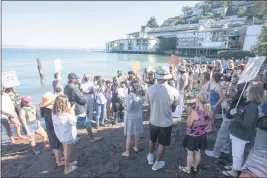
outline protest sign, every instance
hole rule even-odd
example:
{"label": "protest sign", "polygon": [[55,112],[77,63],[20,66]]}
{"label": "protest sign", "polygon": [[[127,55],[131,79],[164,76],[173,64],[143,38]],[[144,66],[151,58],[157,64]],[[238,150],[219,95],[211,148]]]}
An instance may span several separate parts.
{"label": "protest sign", "polygon": [[137,72],[141,69],[141,66],[139,61],[134,61],[132,65],[132,71]]}
{"label": "protest sign", "polygon": [[10,70],[12,71],[2,72],[2,83],[3,87],[7,88],[12,87],[19,86],[20,84],[20,83],[17,77],[15,70]]}
{"label": "protest sign", "polygon": [[179,64],[180,60],[180,58],[178,56],[172,55],[171,56],[169,59],[169,64],[171,64],[175,66],[177,66]]}
{"label": "protest sign", "polygon": [[240,80],[239,78],[238,84],[249,82],[249,81],[254,80],[258,73],[266,57],[267,56],[256,56],[258,57],[249,58],[248,63],[247,63],[245,68],[241,75]]}
{"label": "protest sign", "polygon": [[55,62],[55,72],[60,72],[61,68],[61,60],[60,59],[56,59]]}

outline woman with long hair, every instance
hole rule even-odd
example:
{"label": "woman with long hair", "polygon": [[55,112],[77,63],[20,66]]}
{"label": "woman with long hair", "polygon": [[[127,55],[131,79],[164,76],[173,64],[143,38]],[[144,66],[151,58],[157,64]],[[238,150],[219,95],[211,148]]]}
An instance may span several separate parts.
{"label": "woman with long hair", "polygon": [[66,175],[72,172],[76,169],[77,169],[77,165],[76,167],[77,161],[70,163],[71,145],[75,143],[77,135],[77,130],[76,125],[77,119],[76,119],[74,111],[75,105],[71,106],[71,105],[68,100],[68,97],[64,95],[59,95],[55,100],[53,108],[53,113],[52,117],[55,133],[60,142],[63,144],[65,161],[65,167],[64,171],[65,175]]}
{"label": "woman with long hair", "polygon": [[201,92],[198,94],[196,106],[195,108],[188,107],[186,110],[188,116],[187,121],[187,128],[186,135],[183,141],[183,146],[187,148],[187,163],[186,167],[180,166],[179,167],[180,170],[189,174],[191,170],[192,166],[195,173],[201,160],[201,150],[202,150],[207,147],[207,141],[205,129],[207,126],[210,120],[212,113],[211,107],[210,107],[208,99],[208,93],[206,92]]}
{"label": "woman with long hair", "polygon": [[140,137],[143,133],[143,128],[142,107],[143,102],[144,104],[145,98],[145,93],[140,85],[138,80],[136,80],[132,82],[132,87],[133,89],[127,97],[125,107],[126,105],[126,116],[124,130],[124,134],[126,137],[126,150],[122,155],[122,156],[127,157],[129,156],[131,141],[131,137],[134,136],[135,144],[133,148],[134,152],[138,152],[139,148],[138,148]]}
{"label": "woman with long hair", "polygon": [[237,172],[240,171],[244,162],[244,155],[245,145],[251,141],[254,134],[259,116],[259,111],[258,106],[260,105],[264,95],[264,91],[263,88],[258,85],[252,85],[250,86],[249,86],[245,93],[246,95],[247,101],[244,105],[240,105],[236,108],[232,109],[230,114],[233,115],[234,118],[230,127],[230,138],[232,141],[232,153],[233,161],[232,166],[226,166],[225,169],[231,169],[228,171],[223,171],[222,174],[226,176],[237,177]]}

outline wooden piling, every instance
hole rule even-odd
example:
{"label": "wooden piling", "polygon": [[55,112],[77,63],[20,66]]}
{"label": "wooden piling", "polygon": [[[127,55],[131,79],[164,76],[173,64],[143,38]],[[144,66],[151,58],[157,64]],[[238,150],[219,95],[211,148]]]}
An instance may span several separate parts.
{"label": "wooden piling", "polygon": [[43,82],[44,78],[44,77],[41,63],[39,59],[39,58],[36,59],[37,63],[37,67],[39,72],[41,83],[42,86],[44,86],[44,80]]}

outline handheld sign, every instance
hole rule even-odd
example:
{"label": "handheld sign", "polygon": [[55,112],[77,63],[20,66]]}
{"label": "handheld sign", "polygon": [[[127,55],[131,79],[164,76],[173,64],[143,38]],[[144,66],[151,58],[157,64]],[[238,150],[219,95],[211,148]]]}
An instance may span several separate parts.
{"label": "handheld sign", "polygon": [[169,64],[171,64],[175,66],[177,66],[179,64],[180,60],[180,58],[178,56],[172,55],[171,56],[169,59]]}
{"label": "handheld sign", "polygon": [[141,69],[141,66],[139,61],[134,61],[132,65],[132,71],[137,72]]}
{"label": "handheld sign", "polygon": [[61,68],[61,60],[60,59],[56,59],[55,62],[55,72],[60,72]]}
{"label": "handheld sign", "polygon": [[7,88],[12,87],[19,86],[20,84],[20,83],[17,77],[15,70],[10,70],[12,71],[2,72],[2,83],[3,87]]}
{"label": "handheld sign", "polygon": [[266,56],[256,56],[258,57],[249,58],[248,62],[243,72],[242,73],[238,82],[238,84],[245,83],[255,79],[262,65],[265,60]]}
{"label": "handheld sign", "polygon": [[249,81],[254,80],[258,73],[262,65],[265,60],[266,56],[256,56],[258,57],[249,58],[248,62],[243,72],[242,72],[239,80],[238,83],[239,84],[245,83],[245,85],[243,89],[241,94],[240,95],[239,99],[236,105],[236,109],[238,105],[244,92],[247,85]]}

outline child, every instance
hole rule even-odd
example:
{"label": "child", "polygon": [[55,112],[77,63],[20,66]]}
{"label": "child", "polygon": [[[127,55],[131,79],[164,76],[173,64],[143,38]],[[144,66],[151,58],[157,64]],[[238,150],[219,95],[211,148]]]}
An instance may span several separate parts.
{"label": "child", "polygon": [[76,124],[77,120],[74,113],[74,109],[75,105],[71,106],[68,100],[68,97],[64,95],[59,95],[55,100],[53,108],[53,112],[52,119],[55,133],[59,141],[63,144],[65,161],[65,167],[64,171],[65,175],[69,174],[70,173],[77,169],[77,165],[76,167],[77,161],[70,163],[71,145],[75,143],[77,135],[77,131]]}
{"label": "child", "polygon": [[207,142],[205,130],[211,118],[212,113],[208,98],[209,98],[208,93],[206,92],[200,92],[197,98],[197,101],[195,109],[190,108],[186,108],[187,113],[188,117],[187,119],[187,123],[188,129],[187,127],[186,135],[183,141],[183,146],[187,148],[187,167],[179,166],[180,170],[189,174],[191,171],[191,167],[193,167],[193,170],[196,172],[201,159],[201,150],[202,150],[207,146]]}

